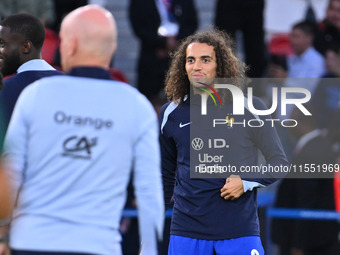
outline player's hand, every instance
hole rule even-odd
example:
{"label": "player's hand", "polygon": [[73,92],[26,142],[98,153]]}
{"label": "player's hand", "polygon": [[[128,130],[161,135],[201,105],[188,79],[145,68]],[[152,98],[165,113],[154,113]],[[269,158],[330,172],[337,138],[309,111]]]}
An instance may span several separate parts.
{"label": "player's hand", "polygon": [[11,254],[10,251],[8,244],[9,243],[0,243],[0,255],[9,255]]}
{"label": "player's hand", "polygon": [[243,188],[243,184],[242,180],[239,175],[231,175],[230,177],[226,179],[226,183],[225,184],[220,191],[221,193],[221,197],[222,197],[226,200],[235,200],[239,198],[244,192]]}

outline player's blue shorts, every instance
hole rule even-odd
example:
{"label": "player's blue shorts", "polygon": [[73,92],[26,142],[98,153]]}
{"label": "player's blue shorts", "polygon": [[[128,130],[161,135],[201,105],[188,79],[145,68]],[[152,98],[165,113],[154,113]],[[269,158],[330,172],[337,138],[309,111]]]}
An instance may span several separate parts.
{"label": "player's blue shorts", "polygon": [[168,255],[264,255],[264,250],[261,243],[260,237],[256,236],[251,236],[232,239],[213,241],[215,240],[204,240],[196,239],[174,235],[171,235],[169,244]]}

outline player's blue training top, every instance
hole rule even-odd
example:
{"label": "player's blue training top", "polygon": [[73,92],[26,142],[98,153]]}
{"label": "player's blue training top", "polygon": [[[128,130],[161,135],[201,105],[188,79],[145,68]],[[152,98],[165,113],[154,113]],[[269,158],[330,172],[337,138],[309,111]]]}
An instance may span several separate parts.
{"label": "player's blue training top", "polygon": [[[258,178],[243,180],[245,193],[239,198],[235,200],[224,200],[220,195],[220,190],[225,183],[225,178],[190,179],[190,126],[199,127],[200,123],[190,120],[190,99],[186,99],[182,104],[168,103],[162,107],[160,115],[161,132],[160,137],[162,160],[162,168],[165,202],[169,205],[172,195],[174,200],[174,206],[171,229],[171,234],[199,239],[212,240],[217,240],[235,238],[247,236],[259,236],[259,222],[257,212],[257,194],[256,187],[263,187],[275,181],[275,178],[268,179]],[[232,115],[236,122],[258,118],[264,121],[264,125],[259,128],[253,128],[248,126],[236,125],[231,128],[224,127],[226,140],[228,141],[229,147],[224,154],[228,162],[239,167],[243,165],[247,166],[258,165],[258,149],[262,152],[268,165],[282,165],[287,166],[287,160],[275,129],[270,121],[265,121],[271,116],[255,116],[246,109],[244,115]],[[253,103],[256,110],[267,109],[264,103],[254,96]],[[226,113],[232,113],[232,104],[225,105]]]}

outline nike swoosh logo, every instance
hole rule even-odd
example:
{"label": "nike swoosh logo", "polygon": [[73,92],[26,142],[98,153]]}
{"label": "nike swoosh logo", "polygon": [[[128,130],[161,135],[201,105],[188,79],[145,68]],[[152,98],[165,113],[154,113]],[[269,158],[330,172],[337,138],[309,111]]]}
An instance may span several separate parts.
{"label": "nike swoosh logo", "polygon": [[182,121],[179,125],[180,128],[182,128],[186,126],[191,124],[191,122],[183,124],[182,125]]}

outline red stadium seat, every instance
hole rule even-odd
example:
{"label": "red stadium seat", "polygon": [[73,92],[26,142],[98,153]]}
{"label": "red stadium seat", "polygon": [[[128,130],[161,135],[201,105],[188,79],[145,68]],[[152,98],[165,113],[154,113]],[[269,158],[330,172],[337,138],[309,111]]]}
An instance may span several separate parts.
{"label": "red stadium seat", "polygon": [[44,43],[42,49],[42,58],[48,63],[52,65],[53,63],[54,58],[59,46],[59,42],[60,43],[58,35],[52,30],[47,28],[45,28],[45,33],[46,35]]}
{"label": "red stadium seat", "polygon": [[109,70],[112,77],[117,80],[120,81],[127,83],[127,80],[124,74],[123,73],[123,72],[118,69],[114,68],[110,68],[110,70]]}
{"label": "red stadium seat", "polygon": [[290,42],[289,34],[275,34],[270,38],[268,49],[269,49],[269,53],[277,55],[282,55],[287,56],[292,54],[293,52],[291,47]]}
{"label": "red stadium seat", "polygon": [[335,171],[334,182],[334,192],[335,204],[335,208],[337,212],[340,212],[340,173],[338,168],[336,172]]}

